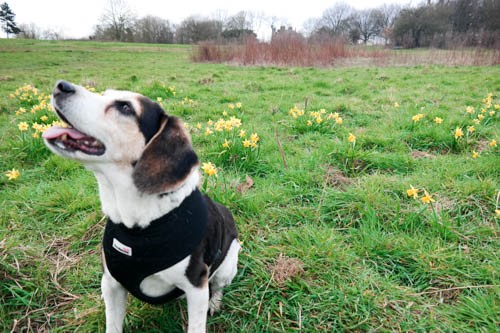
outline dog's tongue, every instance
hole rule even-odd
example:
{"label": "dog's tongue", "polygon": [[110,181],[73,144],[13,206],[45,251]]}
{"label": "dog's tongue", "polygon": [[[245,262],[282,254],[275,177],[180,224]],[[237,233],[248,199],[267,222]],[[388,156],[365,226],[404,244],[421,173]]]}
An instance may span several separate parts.
{"label": "dog's tongue", "polygon": [[78,140],[88,136],[80,132],[73,128],[66,128],[55,126],[50,127],[50,128],[43,132],[42,137],[45,139],[49,139],[47,140],[54,139],[60,137],[65,134],[71,137],[72,139],[77,140]]}

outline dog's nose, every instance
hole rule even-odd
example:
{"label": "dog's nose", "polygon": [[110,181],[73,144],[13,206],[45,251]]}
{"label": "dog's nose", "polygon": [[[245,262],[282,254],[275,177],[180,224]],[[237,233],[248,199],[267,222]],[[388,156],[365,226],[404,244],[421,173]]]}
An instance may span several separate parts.
{"label": "dog's nose", "polygon": [[54,96],[61,94],[67,95],[72,94],[76,92],[75,87],[70,83],[62,80],[57,82],[53,92]]}

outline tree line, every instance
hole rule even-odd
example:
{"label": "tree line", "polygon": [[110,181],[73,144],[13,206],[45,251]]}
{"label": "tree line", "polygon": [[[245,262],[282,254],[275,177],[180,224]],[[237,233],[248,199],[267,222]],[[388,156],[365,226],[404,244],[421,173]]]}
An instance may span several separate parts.
{"label": "tree line", "polygon": [[[179,25],[172,24],[169,20],[155,16],[137,17],[129,8],[125,0],[108,0],[107,8],[99,20],[90,39],[109,41],[194,44],[203,41],[230,42],[239,42],[249,37],[255,38],[257,29],[263,26],[272,28],[273,35],[284,32],[293,33],[301,37],[316,40],[336,38],[352,44],[366,44],[371,43],[410,48],[417,47],[438,47],[442,48],[464,46],[500,47],[500,0],[427,0],[414,7],[388,4],[373,9],[357,10],[345,2],[337,3],[324,11],[320,18],[311,18],[306,22],[303,33],[298,33],[292,28],[285,29],[285,24],[276,18],[266,17],[262,14],[242,11],[232,16],[216,15],[212,18],[202,17],[187,17]],[[18,37],[35,38],[32,27],[20,26]],[[50,37],[57,39],[58,33],[45,33]]]}

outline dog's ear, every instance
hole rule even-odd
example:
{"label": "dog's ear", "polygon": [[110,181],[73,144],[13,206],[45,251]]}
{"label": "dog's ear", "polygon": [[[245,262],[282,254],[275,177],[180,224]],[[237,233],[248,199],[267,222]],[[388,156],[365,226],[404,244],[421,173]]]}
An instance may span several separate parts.
{"label": "dog's ear", "polygon": [[152,194],[157,194],[172,191],[178,188],[192,171],[194,167],[198,164],[198,158],[192,147],[189,136],[178,118],[164,114],[162,117],[160,128],[145,148],[140,158],[135,164],[133,172],[133,177],[134,183],[139,190],[145,193]]}

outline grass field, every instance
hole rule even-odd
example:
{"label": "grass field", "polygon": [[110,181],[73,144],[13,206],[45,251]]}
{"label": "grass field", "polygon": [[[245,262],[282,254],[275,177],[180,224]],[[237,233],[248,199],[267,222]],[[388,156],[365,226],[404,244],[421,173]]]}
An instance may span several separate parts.
{"label": "grass field", "polygon": [[[100,297],[100,244],[104,223],[93,175],[76,163],[51,155],[37,136],[55,117],[43,102],[57,79],[65,79],[100,91],[110,88],[138,91],[162,103],[167,112],[184,118],[202,162],[215,164],[217,175],[205,175],[203,189],[234,212],[243,245],[238,275],[225,294],[223,312],[209,318],[209,332],[337,332],[341,331],[494,332],[499,326],[499,164],[500,67],[458,67],[436,66],[316,68],[253,67],[192,63],[187,47],[131,44],[0,40],[0,332],[104,332],[104,307]],[[126,323],[126,332],[182,332],[188,313],[182,300],[156,308],[130,299]]]}

